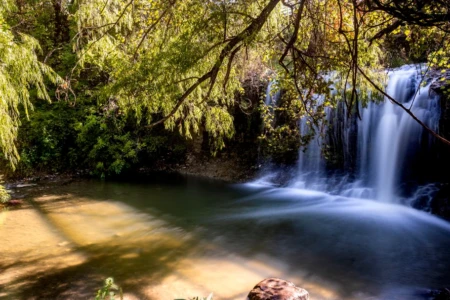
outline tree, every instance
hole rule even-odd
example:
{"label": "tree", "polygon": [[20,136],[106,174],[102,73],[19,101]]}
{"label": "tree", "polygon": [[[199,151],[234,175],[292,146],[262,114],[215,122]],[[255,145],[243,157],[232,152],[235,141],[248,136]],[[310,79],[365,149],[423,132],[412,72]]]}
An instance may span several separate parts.
{"label": "tree", "polygon": [[15,145],[15,141],[17,134],[17,129],[20,124],[19,115],[20,117],[19,108],[22,107],[26,115],[33,107],[30,101],[31,93],[35,93],[37,97],[49,100],[50,98],[47,92],[45,84],[45,77],[55,83],[58,77],[49,67],[39,61],[37,54],[40,50],[39,44],[34,38],[16,31],[5,21],[5,14],[14,9],[11,3],[5,2],[0,9],[0,105],[0,148],[6,158],[14,168],[19,158]]}
{"label": "tree", "polygon": [[[16,8],[7,0],[3,0],[0,9],[0,149],[6,159],[14,169],[18,161],[19,157],[15,144],[18,128],[20,124],[20,107],[27,115],[29,110],[33,108],[30,99],[32,93],[41,98],[50,99],[45,86],[45,77],[53,82],[57,82],[57,75],[48,67],[38,60],[37,53],[40,49],[38,42],[33,38],[25,34],[18,32],[6,22],[5,18],[7,13],[12,11]],[[8,198],[2,186],[0,186],[0,201],[6,201]]]}
{"label": "tree", "polygon": [[[379,70],[390,65],[385,41],[398,33],[417,44],[418,59],[434,59],[447,57],[448,6],[446,1],[310,0],[205,1],[197,0],[84,0],[68,1],[54,0],[39,6],[47,21],[52,16],[52,24],[48,32],[30,29],[45,21],[33,21],[33,14],[28,14],[28,19],[13,14],[11,9],[2,13],[18,24],[6,29],[15,45],[24,47],[23,39],[33,40],[27,35],[19,34],[19,28],[37,37],[45,47],[46,54],[41,56],[41,61],[58,53],[52,63],[67,79],[57,87],[56,98],[68,100],[73,107],[80,98],[91,98],[93,115],[81,123],[94,119],[101,121],[105,116],[101,111],[104,107],[116,107],[115,116],[132,116],[138,127],[150,130],[163,123],[167,130],[176,130],[185,137],[189,138],[204,131],[210,136],[213,152],[225,146],[225,141],[234,134],[233,119],[229,111],[242,87],[242,83],[248,75],[252,58],[257,58],[259,76],[275,82],[277,87],[283,90],[283,103],[277,108],[290,125],[272,128],[273,122],[266,122],[266,135],[278,136],[278,139],[299,134],[294,125],[301,118],[307,118],[313,134],[319,133],[326,107],[335,107],[339,103],[344,103],[347,115],[359,115],[359,109],[367,103],[370,95],[382,100],[384,78]],[[22,0],[19,10],[34,12],[36,6],[27,0]],[[42,78],[27,83],[44,92]],[[45,68],[34,54],[32,62],[39,66],[40,76]],[[38,46],[29,42],[25,48],[35,54]],[[416,35],[423,35],[431,38],[423,40]],[[307,143],[310,137],[303,137],[302,143]],[[66,58],[62,69],[61,57]],[[72,49],[77,57],[73,62]],[[431,45],[433,50],[423,51]],[[334,86],[332,92],[330,86],[331,80]]]}

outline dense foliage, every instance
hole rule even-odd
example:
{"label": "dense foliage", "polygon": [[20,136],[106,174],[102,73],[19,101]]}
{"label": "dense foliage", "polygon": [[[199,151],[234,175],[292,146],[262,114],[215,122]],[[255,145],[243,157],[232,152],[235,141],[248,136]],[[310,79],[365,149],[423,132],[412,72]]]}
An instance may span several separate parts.
{"label": "dense foliage", "polygon": [[[5,19],[6,15],[13,9],[11,3],[5,0],[0,8],[0,99],[0,149],[6,158],[14,168],[19,157],[15,145],[15,140],[17,133],[17,129],[20,123],[19,113],[20,104],[26,116],[28,116],[28,111],[32,108],[31,97],[43,98],[49,100],[49,96],[46,89],[44,81],[45,74],[52,82],[56,82],[57,77],[48,66],[39,61],[37,54],[41,49],[37,40],[31,36],[14,31]],[[32,89],[33,95],[31,95],[30,87]]]}
{"label": "dense foliage", "polygon": [[[233,112],[237,106],[244,114],[258,114],[263,124],[259,141],[267,154],[292,152],[301,144],[306,145],[314,134],[321,134],[325,108],[345,103],[343,114],[358,116],[360,107],[366,105],[369,98],[382,100],[380,88],[386,78],[381,69],[411,62],[427,62],[436,68],[449,69],[449,5],[446,1],[312,0],[203,1],[199,0],[78,0],[74,1],[56,0],[2,0],[0,12],[0,149],[9,165],[15,167],[20,154],[21,160],[18,168],[24,175],[37,170],[52,171],[87,169],[100,176],[119,173],[144,164],[151,166],[161,159],[180,161],[189,146],[187,140],[200,136],[208,137],[211,153],[216,154],[236,135],[236,129],[245,130],[242,120],[237,123]],[[254,107],[264,94],[257,95],[256,100],[246,98],[246,90],[266,85],[270,80],[282,93],[282,100],[275,110],[260,104],[259,110]],[[311,130],[306,134],[300,133],[297,125],[300,118],[306,118]]]}

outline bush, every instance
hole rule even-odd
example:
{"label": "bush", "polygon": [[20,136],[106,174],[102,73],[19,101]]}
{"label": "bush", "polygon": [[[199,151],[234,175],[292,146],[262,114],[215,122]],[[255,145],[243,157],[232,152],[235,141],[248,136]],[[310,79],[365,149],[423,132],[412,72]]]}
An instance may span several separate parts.
{"label": "bush", "polygon": [[96,295],[95,300],[113,300],[117,299],[115,298],[117,291],[119,294],[119,299],[122,300],[123,298],[123,293],[122,289],[115,284],[113,278],[110,277],[105,280],[104,286],[99,290],[98,290]]}

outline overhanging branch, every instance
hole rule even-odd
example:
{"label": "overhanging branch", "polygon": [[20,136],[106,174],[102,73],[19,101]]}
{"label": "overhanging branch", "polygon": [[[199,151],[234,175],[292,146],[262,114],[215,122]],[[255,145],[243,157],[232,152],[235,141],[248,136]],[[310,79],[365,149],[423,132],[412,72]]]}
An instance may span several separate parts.
{"label": "overhanging branch", "polygon": [[258,33],[262,28],[270,14],[281,0],[271,0],[264,8],[258,16],[241,32],[229,41],[222,50],[216,62],[209,72],[206,73],[201,77],[182,94],[177,100],[176,104],[168,114],[159,120],[148,125],[147,127],[150,128],[163,123],[174,115],[189,96],[198,86],[208,80],[210,81],[209,91],[211,91],[216,82],[217,76],[222,66],[225,59],[229,56],[229,63],[230,65],[235,55],[239,50],[235,52],[234,50],[241,47],[242,43]]}
{"label": "overhanging branch", "polygon": [[379,92],[383,95],[393,103],[401,108],[409,115],[419,124],[434,137],[439,140],[445,144],[450,146],[450,141],[446,139],[437,133],[432,129],[429,127],[414,115],[411,110],[407,108],[401,103],[388,94],[371,80],[361,69],[358,65],[358,70],[361,75]]}

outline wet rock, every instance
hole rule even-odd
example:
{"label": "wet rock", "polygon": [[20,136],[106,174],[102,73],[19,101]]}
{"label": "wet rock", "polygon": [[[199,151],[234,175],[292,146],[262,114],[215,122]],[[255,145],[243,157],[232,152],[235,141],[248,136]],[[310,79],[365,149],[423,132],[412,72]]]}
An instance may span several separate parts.
{"label": "wet rock", "polygon": [[20,207],[23,203],[23,201],[21,200],[15,199],[11,199],[13,200],[9,200],[6,204],[8,205],[6,206],[13,207]]}
{"label": "wet rock", "polygon": [[22,188],[29,187],[37,186],[37,184],[26,183],[24,184],[18,184],[14,187],[18,188]]}
{"label": "wet rock", "polygon": [[440,189],[436,194],[431,203],[431,213],[432,213],[441,217],[445,219],[450,220],[450,185],[446,184],[448,185],[443,185]]}
{"label": "wet rock", "polygon": [[450,300],[450,289],[446,288],[439,290],[434,292],[433,295],[433,300]]}
{"label": "wet rock", "polygon": [[450,87],[450,70],[432,70],[434,71],[430,72],[431,77],[436,78],[436,80],[431,84],[430,89],[438,94],[442,94],[444,91]]}
{"label": "wet rock", "polygon": [[269,278],[262,281],[255,286],[250,292],[246,300],[309,300],[309,293],[304,289],[297,287],[291,282],[276,278]]}

